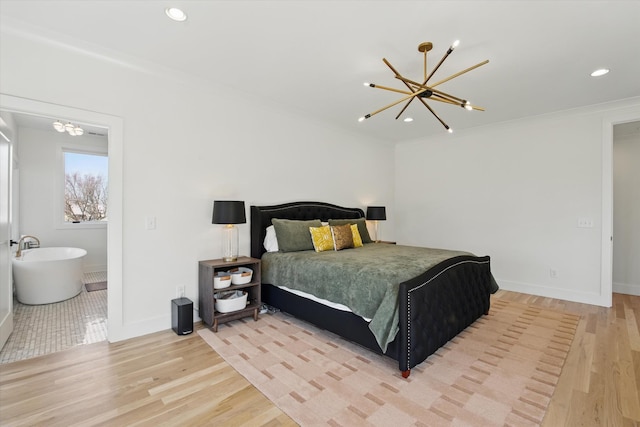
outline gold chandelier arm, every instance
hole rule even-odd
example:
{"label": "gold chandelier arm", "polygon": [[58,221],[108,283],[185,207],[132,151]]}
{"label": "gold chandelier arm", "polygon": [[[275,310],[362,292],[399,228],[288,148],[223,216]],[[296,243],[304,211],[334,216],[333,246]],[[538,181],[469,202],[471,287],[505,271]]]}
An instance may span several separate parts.
{"label": "gold chandelier arm", "polygon": [[467,101],[449,94],[442,91],[431,88],[429,89],[435,94],[439,95],[440,97],[447,98],[454,101],[458,101],[456,103],[459,105]]}
{"label": "gold chandelier arm", "polygon": [[[383,58],[383,62],[390,68],[395,75],[395,77],[401,80],[406,85],[409,90],[415,94],[415,91],[420,89],[418,88],[414,88],[408,83],[404,77],[399,74],[386,58]],[[395,118],[397,120],[411,103],[415,97],[415,96],[408,100],[406,104]],[[421,86],[414,83],[413,81],[414,86]],[[426,51],[425,53],[425,62],[426,60]]]}
{"label": "gold chandelier arm", "polygon": [[[403,82],[412,92],[417,90],[421,90],[423,91],[430,89],[423,85],[421,86],[415,82],[411,82],[410,80],[402,78],[402,76],[399,77]],[[414,98],[409,99],[398,115],[396,117],[396,121],[400,116],[406,109],[416,97],[412,97]],[[435,114],[421,97],[417,97],[423,105],[431,111],[435,116]],[[418,87],[413,88],[408,82]],[[448,129],[446,125],[444,126]]]}
{"label": "gold chandelier arm", "polygon": [[415,98],[416,97],[409,99],[405,105],[397,115],[395,118],[397,120],[408,107]]}
{"label": "gold chandelier arm", "polygon": [[383,62],[392,70],[396,77],[400,76],[400,74],[395,69],[389,62],[386,58],[383,58]]}
{"label": "gold chandelier arm", "polygon": [[409,88],[413,90],[413,89],[417,90],[422,89],[428,89],[425,85],[414,81],[407,78],[398,73],[390,63],[384,58],[383,57],[383,62],[393,71],[395,75],[394,77],[402,81],[406,84],[408,83],[414,86],[415,86],[415,88],[411,88],[407,85]]}
{"label": "gold chandelier arm", "polygon": [[415,86],[416,87],[414,89],[418,90],[423,89],[429,89],[426,85],[422,84],[421,84],[410,79],[406,78],[401,75],[396,75],[395,77],[400,80],[408,84]]}
{"label": "gold chandelier arm", "polygon": [[454,50],[450,46],[449,48],[445,54],[435,67],[431,72],[426,78],[424,83],[425,85],[442,64]]}
{"label": "gold chandelier arm", "polygon": [[383,86],[376,84],[370,83],[369,86],[371,87],[385,90],[399,93],[407,95],[410,95],[414,92],[409,92],[402,90],[394,88]]}
{"label": "gold chandelier arm", "polygon": [[460,106],[460,103],[447,98],[442,97],[436,94],[435,94],[431,96],[430,99],[436,101],[450,104]]}
{"label": "gold chandelier arm", "polygon": [[368,118],[376,114],[396,105],[402,102],[419,95],[419,94],[423,93],[426,89],[422,89],[424,90],[417,91],[404,97],[399,100],[379,109],[371,113],[364,117]]}
{"label": "gold chandelier arm", "polygon": [[434,94],[434,95],[428,98],[432,100],[450,104],[465,108],[466,109],[471,109],[479,111],[485,111],[485,109],[481,107],[477,106],[474,106],[470,104],[462,104],[458,102],[456,102],[446,98],[441,98]]}
{"label": "gold chandelier arm", "polygon": [[424,100],[420,98],[420,100],[423,104],[434,116],[446,129],[450,131],[450,127],[438,116],[435,112]]}
{"label": "gold chandelier arm", "polygon": [[488,63],[489,61],[490,60],[486,60],[466,69],[452,75],[436,83],[431,86],[432,88],[437,86],[463,74],[479,67]]}
{"label": "gold chandelier arm", "polygon": [[438,90],[431,88],[430,89],[433,93],[430,99],[437,99],[434,97],[439,96],[440,98],[447,99],[452,104],[460,106],[464,108],[469,107],[472,109],[480,111],[485,111],[485,109],[481,107],[472,105],[466,100],[461,99],[454,96]]}

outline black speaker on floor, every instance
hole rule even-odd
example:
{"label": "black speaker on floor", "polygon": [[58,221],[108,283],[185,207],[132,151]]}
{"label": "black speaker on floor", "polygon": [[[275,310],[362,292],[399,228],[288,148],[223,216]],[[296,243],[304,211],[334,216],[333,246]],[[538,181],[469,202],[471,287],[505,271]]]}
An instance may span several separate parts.
{"label": "black speaker on floor", "polygon": [[193,302],[187,298],[182,297],[182,298],[173,299],[171,304],[172,308],[172,328],[177,335],[186,335],[193,332]]}

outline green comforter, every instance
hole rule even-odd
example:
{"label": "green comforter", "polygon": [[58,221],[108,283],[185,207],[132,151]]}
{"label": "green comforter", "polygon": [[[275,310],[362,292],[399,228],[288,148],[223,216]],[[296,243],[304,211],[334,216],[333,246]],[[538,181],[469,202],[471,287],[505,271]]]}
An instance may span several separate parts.
{"label": "green comforter", "polygon": [[382,350],[386,351],[388,344],[393,341],[398,331],[398,294],[399,284],[420,275],[433,266],[447,259],[461,255],[473,255],[465,252],[377,243],[369,243],[360,248],[316,253],[315,251],[265,253],[262,258],[262,282],[307,292],[321,298],[347,306],[357,315],[371,320],[369,326]]}

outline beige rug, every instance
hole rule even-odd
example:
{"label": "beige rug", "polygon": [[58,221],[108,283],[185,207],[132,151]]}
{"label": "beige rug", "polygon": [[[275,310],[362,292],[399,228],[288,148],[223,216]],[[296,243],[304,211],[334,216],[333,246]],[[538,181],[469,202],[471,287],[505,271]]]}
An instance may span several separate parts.
{"label": "beige rug", "polygon": [[489,315],[482,317],[421,364],[413,368],[408,380],[401,377],[397,362],[345,341],[337,336],[281,313],[262,315],[257,322],[247,319],[221,325],[217,334],[205,328],[198,332],[206,342],[259,390],[300,425],[372,426],[523,426],[540,424],[552,395],[577,327],[579,316],[501,300],[493,300]]}

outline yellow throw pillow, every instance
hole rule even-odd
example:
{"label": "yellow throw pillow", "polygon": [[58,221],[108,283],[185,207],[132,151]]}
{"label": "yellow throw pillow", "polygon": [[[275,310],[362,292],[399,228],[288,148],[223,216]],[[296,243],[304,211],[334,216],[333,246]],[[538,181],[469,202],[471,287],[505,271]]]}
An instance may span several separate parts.
{"label": "yellow throw pillow", "polygon": [[362,239],[359,232],[357,224],[352,224],[351,227],[352,234],[353,240],[353,244],[354,248],[362,247],[363,245]]}
{"label": "yellow throw pillow", "polygon": [[330,226],[326,225],[327,226],[315,227],[309,227],[314,248],[316,252],[320,252],[334,249],[334,245],[331,231]]}
{"label": "yellow throw pillow", "polygon": [[346,225],[331,226],[331,232],[333,236],[333,244],[336,251],[348,248],[354,248],[353,236],[350,224],[344,224]]}

